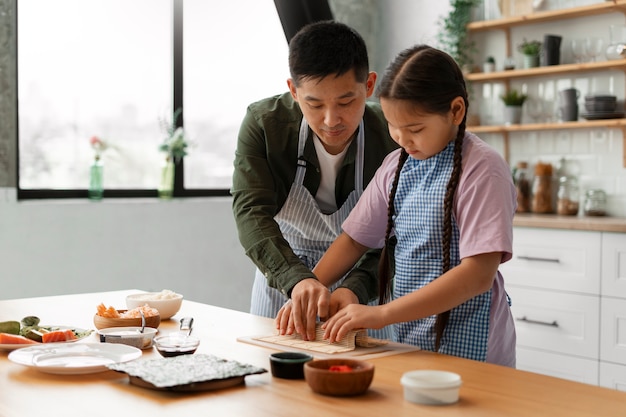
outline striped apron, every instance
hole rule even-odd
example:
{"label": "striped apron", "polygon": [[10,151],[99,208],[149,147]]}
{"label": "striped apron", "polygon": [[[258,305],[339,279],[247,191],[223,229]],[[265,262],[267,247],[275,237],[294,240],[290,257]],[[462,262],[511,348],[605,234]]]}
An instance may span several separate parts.
{"label": "striped apron", "polygon": [[[306,170],[306,162],[302,158],[309,131],[309,125],[303,117],[299,133],[298,156],[298,165],[295,178],[285,203],[275,218],[284,237],[289,243],[293,251],[309,269],[313,269],[324,253],[341,232],[341,225],[357,202],[363,191],[364,137],[363,121],[361,121],[356,139],[357,143],[357,153],[355,161],[355,188],[341,207],[336,212],[329,214],[322,213],[315,199],[303,184]],[[288,299],[279,291],[268,286],[266,278],[257,267],[252,291],[251,306],[251,314],[274,318],[280,309]],[[375,336],[381,338],[390,338],[390,333],[378,331]],[[331,291],[338,287],[344,278],[331,287]]]}

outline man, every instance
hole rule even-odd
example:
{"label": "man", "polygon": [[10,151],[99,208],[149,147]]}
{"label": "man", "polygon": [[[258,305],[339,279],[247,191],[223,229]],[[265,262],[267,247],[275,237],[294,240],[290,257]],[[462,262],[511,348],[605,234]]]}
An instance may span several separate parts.
{"label": "man", "polygon": [[378,251],[368,252],[348,275],[330,288],[333,292],[332,298],[328,287],[319,281],[311,271],[328,247],[341,232],[341,224],[353,207],[385,156],[396,147],[389,135],[386,122],[378,104],[366,102],[375,89],[376,73],[369,71],[366,46],[360,35],[346,25],[331,20],[307,25],[296,34],[289,44],[289,62],[291,78],[287,80],[289,92],[251,104],[241,125],[234,164],[233,187],[233,209],[240,240],[247,254],[257,267],[251,302],[251,313],[273,318],[291,296],[295,330],[306,340],[315,339],[315,317],[326,318],[343,305],[356,302],[365,303],[374,298],[377,291],[377,276]]}

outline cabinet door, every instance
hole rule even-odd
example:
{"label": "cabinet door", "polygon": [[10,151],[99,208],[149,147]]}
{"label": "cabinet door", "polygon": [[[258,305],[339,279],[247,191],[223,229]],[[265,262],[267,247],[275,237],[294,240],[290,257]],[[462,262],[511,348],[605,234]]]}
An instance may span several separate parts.
{"label": "cabinet door", "polygon": [[611,364],[600,362],[600,385],[604,387],[615,389],[626,392],[626,366],[622,365]]}
{"label": "cabinet door", "polygon": [[598,360],[599,356],[599,325],[600,303],[599,296],[560,293],[553,291],[529,289],[507,285],[507,289],[512,301],[511,311],[515,320],[518,347],[526,347]]}
{"label": "cabinet door", "polygon": [[601,304],[601,353],[600,357],[602,361],[607,361],[626,365],[626,300],[606,297],[602,297]]}
{"label": "cabinet door", "polygon": [[554,230],[518,227],[514,228],[513,259],[501,265],[500,269],[507,284],[591,294],[599,294],[600,284],[601,232]]}
{"label": "cabinet door", "polygon": [[599,364],[596,360],[587,359],[524,348],[517,348],[517,369],[541,374],[593,385],[598,385]]}
{"label": "cabinet door", "polygon": [[626,298],[626,233],[602,233],[602,282],[601,293],[608,296]]}

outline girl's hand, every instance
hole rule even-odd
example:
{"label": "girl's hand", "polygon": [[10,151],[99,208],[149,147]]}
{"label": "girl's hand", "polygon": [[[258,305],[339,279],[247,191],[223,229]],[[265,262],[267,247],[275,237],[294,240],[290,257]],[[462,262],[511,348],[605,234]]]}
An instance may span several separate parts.
{"label": "girl's hand", "polygon": [[350,304],[339,311],[321,326],[325,330],[323,338],[332,343],[340,340],[353,330],[366,328],[375,329],[379,329],[385,326],[380,311],[380,306],[370,306],[358,304]]}

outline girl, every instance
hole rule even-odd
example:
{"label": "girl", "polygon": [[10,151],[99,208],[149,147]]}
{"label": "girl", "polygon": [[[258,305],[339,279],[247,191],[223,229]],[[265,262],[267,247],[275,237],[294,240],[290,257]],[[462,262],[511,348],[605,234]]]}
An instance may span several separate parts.
{"label": "girl", "polygon": [[[332,282],[349,270],[368,248],[384,247],[379,276],[379,306],[351,304],[341,309],[324,324],[325,336],[331,342],[339,340],[351,330],[359,328],[380,328],[395,323],[395,341],[418,345],[422,349],[515,367],[515,330],[503,281],[498,266],[512,257],[512,223],[516,202],[516,194],[508,165],[498,153],[465,129],[468,100],[462,71],[449,55],[422,44],[404,51],[390,64],[379,87],[378,93],[391,136],[402,148],[388,155],[355,208],[343,224],[343,232],[331,246],[313,271],[322,282]],[[395,272],[392,286],[390,270]]]}

